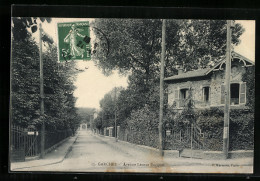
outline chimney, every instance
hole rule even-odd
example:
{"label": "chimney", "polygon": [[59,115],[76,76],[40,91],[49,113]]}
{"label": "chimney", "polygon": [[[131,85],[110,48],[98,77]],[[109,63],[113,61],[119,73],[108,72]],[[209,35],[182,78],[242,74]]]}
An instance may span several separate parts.
{"label": "chimney", "polygon": [[178,64],[177,64],[175,68],[178,70],[178,74],[176,75],[182,74],[184,71],[183,66],[182,66]]}

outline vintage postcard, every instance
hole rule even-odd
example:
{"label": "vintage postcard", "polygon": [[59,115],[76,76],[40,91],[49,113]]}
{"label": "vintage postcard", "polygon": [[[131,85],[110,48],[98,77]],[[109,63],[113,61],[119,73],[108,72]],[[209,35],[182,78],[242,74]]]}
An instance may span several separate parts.
{"label": "vintage postcard", "polygon": [[13,17],[11,25],[12,30],[11,45],[11,83],[10,132],[10,171],[82,172],[158,173],[253,173],[254,142],[255,78],[255,20],[213,20],[191,19],[139,19],[101,18],[61,18],[39,17]]}

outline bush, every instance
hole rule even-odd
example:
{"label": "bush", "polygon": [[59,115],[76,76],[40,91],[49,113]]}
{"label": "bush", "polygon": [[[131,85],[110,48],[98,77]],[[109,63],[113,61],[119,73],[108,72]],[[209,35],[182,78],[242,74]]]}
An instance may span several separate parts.
{"label": "bush", "polygon": [[224,115],[223,111],[217,108],[210,108],[212,109],[200,110],[202,111],[197,111],[196,118],[197,116],[197,124],[201,129],[204,134],[205,141],[204,144],[204,149],[207,150],[213,150],[218,151],[222,150],[223,135]]}
{"label": "bush", "polygon": [[[248,150],[253,149],[254,141],[253,133],[254,131],[254,114],[252,111],[244,110],[231,110],[230,115],[230,121],[229,134],[230,138],[229,145],[229,150]],[[205,150],[209,150],[220,151],[223,149],[223,134],[224,118],[224,114],[223,110],[216,108],[212,108],[207,110],[197,111],[196,115],[197,119],[197,125],[201,128],[204,133],[205,137]]]}
{"label": "bush", "polygon": [[149,146],[153,147],[158,148],[159,133],[158,130],[158,113],[155,112],[150,110],[149,106],[145,105],[144,108],[132,112],[130,117],[127,120],[128,138],[129,142],[131,142],[137,144]]}
{"label": "bush", "polygon": [[254,148],[254,113],[253,111],[241,110],[233,110],[230,115],[231,119],[230,124],[230,142],[229,146],[230,150],[253,150]]}

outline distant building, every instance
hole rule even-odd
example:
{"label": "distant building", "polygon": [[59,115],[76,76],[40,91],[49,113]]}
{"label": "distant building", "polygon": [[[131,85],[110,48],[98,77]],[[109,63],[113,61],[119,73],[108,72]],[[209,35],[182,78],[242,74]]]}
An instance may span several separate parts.
{"label": "distant building", "polygon": [[93,119],[96,119],[98,115],[98,113],[96,109],[93,113]]}

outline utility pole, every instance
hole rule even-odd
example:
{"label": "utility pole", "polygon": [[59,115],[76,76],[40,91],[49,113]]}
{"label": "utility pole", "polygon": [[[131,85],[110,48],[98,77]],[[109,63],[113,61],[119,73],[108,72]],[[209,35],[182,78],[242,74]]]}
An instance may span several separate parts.
{"label": "utility pole", "polygon": [[166,21],[167,20],[163,19],[162,24],[162,41],[161,45],[162,49],[161,54],[161,61],[160,78],[160,103],[159,120],[159,152],[162,157],[163,155],[163,141],[162,134],[163,116],[164,96],[164,67],[165,49],[165,37],[166,25]]}
{"label": "utility pole", "polygon": [[102,113],[101,126],[101,135],[103,131],[103,136],[104,134],[104,128],[102,131],[103,126],[103,122],[104,116],[103,110],[102,108]]}
{"label": "utility pole", "polygon": [[40,157],[43,158],[44,158],[45,140],[45,128],[44,111],[44,88],[43,71],[43,67],[42,50],[42,26],[40,23],[39,28],[39,48],[40,66],[40,97],[41,101],[40,106],[40,113],[42,121],[41,130],[41,153]]}
{"label": "utility pole", "polygon": [[118,141],[117,138],[117,119],[116,121],[117,117],[117,102],[116,104],[117,100],[116,98],[117,92],[117,87],[115,87],[115,141],[117,142]]}
{"label": "utility pole", "polygon": [[229,129],[230,111],[230,80],[231,62],[231,20],[227,20],[227,34],[226,53],[226,61],[225,80],[225,99],[224,116],[224,120],[223,139],[223,150],[224,158],[226,159],[228,158],[229,144]]}

